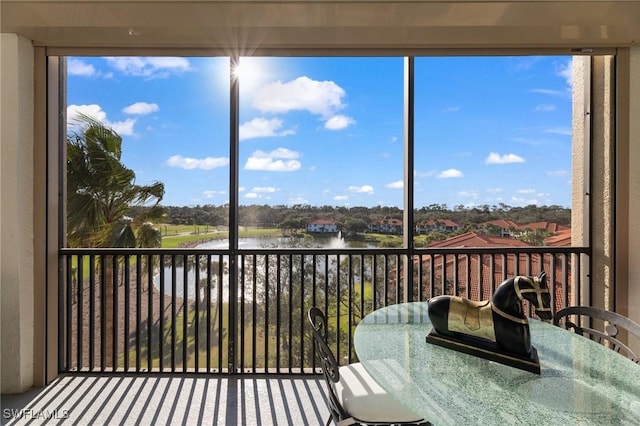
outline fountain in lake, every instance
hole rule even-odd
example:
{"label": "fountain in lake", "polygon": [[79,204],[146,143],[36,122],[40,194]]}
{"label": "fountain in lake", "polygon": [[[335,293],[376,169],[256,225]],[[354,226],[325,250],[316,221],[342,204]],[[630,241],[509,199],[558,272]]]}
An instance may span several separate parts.
{"label": "fountain in lake", "polygon": [[334,249],[339,249],[344,248],[347,246],[340,230],[338,232],[337,236],[331,239],[329,243],[329,248]]}
{"label": "fountain in lake", "polygon": [[[156,288],[160,289],[160,275],[163,274],[165,294],[171,295],[172,289],[172,280],[175,278],[176,297],[183,297],[184,291],[184,278],[185,276],[183,266],[177,264],[172,272],[172,266],[164,266],[154,277],[154,284]],[[245,249],[265,247],[271,244],[277,247],[281,247],[284,239],[280,238],[263,239],[259,238],[242,238],[239,242],[239,246]],[[322,247],[335,250],[349,247],[340,231],[336,235],[330,238],[322,238]],[[217,298],[217,285],[223,284],[223,300],[228,301],[229,289],[228,291],[229,279],[228,272],[224,271],[222,277],[217,277],[212,281],[212,285],[216,288],[212,293],[212,299],[214,302]],[[194,268],[191,268],[186,275],[188,283],[187,298],[194,300],[197,292],[202,297],[201,290],[196,290],[195,280],[196,276]],[[229,244],[228,240],[214,240],[201,244],[195,247],[199,249],[203,248],[215,250],[223,250],[227,249]],[[206,270],[200,270],[200,275],[201,279],[206,276]],[[228,256],[224,255],[220,261],[227,263]],[[250,292],[244,297],[250,299]]]}

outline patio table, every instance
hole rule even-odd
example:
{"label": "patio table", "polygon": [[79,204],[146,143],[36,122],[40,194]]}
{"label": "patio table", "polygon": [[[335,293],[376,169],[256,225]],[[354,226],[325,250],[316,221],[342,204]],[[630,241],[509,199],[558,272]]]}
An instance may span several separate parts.
{"label": "patio table", "polygon": [[531,342],[538,352],[541,368],[540,375],[428,343],[424,340],[431,328],[426,302],[413,302],[381,308],[366,316],[357,327],[354,336],[354,346],[359,360],[374,379],[388,392],[409,408],[435,425],[504,424],[571,425],[640,425],[640,366],[620,354],[591,340],[545,322],[530,319]]}

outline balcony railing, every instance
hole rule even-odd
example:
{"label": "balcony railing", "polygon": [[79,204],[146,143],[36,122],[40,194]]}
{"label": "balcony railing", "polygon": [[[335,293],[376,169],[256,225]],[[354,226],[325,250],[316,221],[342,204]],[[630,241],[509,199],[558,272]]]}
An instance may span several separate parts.
{"label": "balcony railing", "polygon": [[502,249],[365,249],[270,249],[236,250],[174,249],[60,249],[59,328],[59,370],[64,372],[265,373],[309,373],[317,370],[306,312],[312,306],[320,306],[329,317],[330,341],[340,363],[356,361],[352,334],[360,319],[377,308],[405,301],[425,300],[440,294],[454,294],[477,300],[487,300],[503,280],[516,275],[537,275],[542,269],[547,272],[554,310],[567,306],[573,297],[579,297],[580,282],[590,271],[588,248],[527,247]]}

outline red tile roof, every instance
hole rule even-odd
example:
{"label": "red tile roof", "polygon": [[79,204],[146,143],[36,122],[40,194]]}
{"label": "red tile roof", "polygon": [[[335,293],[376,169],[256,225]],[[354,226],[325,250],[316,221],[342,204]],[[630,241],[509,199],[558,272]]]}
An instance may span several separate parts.
{"label": "red tile roof", "polygon": [[317,218],[317,219],[310,221],[309,224],[334,224],[336,223],[335,220],[330,219],[326,218]]}
{"label": "red tile roof", "polygon": [[570,230],[570,228],[563,225],[560,225],[554,222],[537,222],[524,225],[519,225],[519,229],[529,229],[533,230],[538,229],[546,229],[553,233],[562,232],[560,231]]}
{"label": "red tile roof", "polygon": [[498,220],[494,220],[486,222],[483,225],[489,224],[500,227],[505,229],[512,228],[519,228],[518,224],[514,222],[509,220],[497,219]]}
{"label": "red tile roof", "polygon": [[[432,273],[434,277],[434,294],[430,294],[430,286],[424,284],[422,298],[428,298],[441,294],[454,294],[474,300],[489,300],[494,289],[506,279],[519,275],[538,275],[542,269],[547,272],[547,283],[554,288],[556,310],[564,307],[565,283],[568,290],[571,279],[571,269],[570,260],[561,255],[546,254],[542,259],[539,254],[503,255],[462,255],[430,255],[422,257],[422,272],[421,283],[428,283]],[[433,243],[429,247],[475,247],[504,247],[507,252],[509,247],[525,247],[529,245],[513,238],[491,237],[481,234],[472,232]],[[457,283],[470,283],[469,289],[464,285],[453,286]],[[421,261],[416,258],[416,263]]]}
{"label": "red tile roof", "polygon": [[431,242],[428,247],[520,247],[529,246],[529,245],[519,240],[513,238],[488,236],[484,234],[476,232],[470,232],[443,240]]}
{"label": "red tile roof", "polygon": [[557,232],[552,236],[545,239],[544,243],[546,246],[565,247],[571,246],[572,237],[570,228],[566,228],[561,230]]}

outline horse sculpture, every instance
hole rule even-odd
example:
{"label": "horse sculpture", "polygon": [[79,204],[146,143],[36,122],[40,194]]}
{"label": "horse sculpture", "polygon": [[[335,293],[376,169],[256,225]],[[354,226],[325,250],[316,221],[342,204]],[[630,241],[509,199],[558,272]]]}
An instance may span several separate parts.
{"label": "horse sculpture", "polygon": [[429,342],[493,360],[531,371],[539,373],[539,364],[536,351],[531,345],[529,323],[521,301],[526,300],[534,307],[536,315],[545,320],[551,319],[550,295],[546,280],[546,274],[543,270],[538,277],[518,276],[505,280],[496,290],[491,300],[478,302],[456,296],[438,296],[428,300],[428,312],[433,328],[432,332],[426,337]]}

